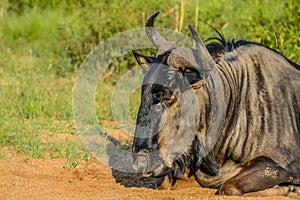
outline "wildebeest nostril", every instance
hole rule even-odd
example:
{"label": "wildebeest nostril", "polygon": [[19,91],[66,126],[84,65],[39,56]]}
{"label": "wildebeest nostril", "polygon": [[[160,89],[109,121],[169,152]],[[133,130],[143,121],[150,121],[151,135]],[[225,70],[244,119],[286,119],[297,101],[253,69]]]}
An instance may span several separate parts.
{"label": "wildebeest nostril", "polygon": [[138,157],[133,165],[133,169],[138,173],[142,173],[146,171],[147,167],[147,159],[143,156],[138,156]]}
{"label": "wildebeest nostril", "polygon": [[171,169],[166,166],[163,164],[162,164],[158,167],[157,167],[151,175],[153,177],[161,177],[166,175],[171,172]]}

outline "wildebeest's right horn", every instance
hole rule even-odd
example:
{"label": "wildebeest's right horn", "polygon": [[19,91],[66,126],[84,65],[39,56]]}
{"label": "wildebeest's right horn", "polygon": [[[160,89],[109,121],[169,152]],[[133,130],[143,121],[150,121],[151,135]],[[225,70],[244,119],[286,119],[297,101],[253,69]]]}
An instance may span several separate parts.
{"label": "wildebeest's right horn", "polygon": [[158,49],[162,48],[166,50],[170,49],[171,48],[175,48],[175,44],[166,40],[162,37],[154,26],[154,23],[156,18],[160,12],[158,11],[154,13],[148,18],[148,19],[146,23],[146,33],[148,37],[151,41]]}
{"label": "wildebeest's right horn", "polygon": [[196,43],[196,45],[198,52],[199,60],[197,60],[199,63],[201,70],[209,71],[213,69],[215,67],[215,63],[213,59],[207,49],[204,43],[197,32],[196,31],[190,24],[189,27],[189,28],[192,33],[194,39]]}

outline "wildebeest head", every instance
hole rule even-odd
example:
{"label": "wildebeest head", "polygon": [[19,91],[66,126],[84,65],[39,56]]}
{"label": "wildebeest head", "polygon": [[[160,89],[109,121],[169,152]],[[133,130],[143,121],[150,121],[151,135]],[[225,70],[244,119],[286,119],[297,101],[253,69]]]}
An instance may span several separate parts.
{"label": "wildebeest head", "polygon": [[[141,102],[138,113],[133,148],[134,158],[135,162],[133,168],[140,173],[147,173],[153,176],[161,176],[172,172],[179,176],[183,173],[183,169],[182,165],[188,165],[194,142],[199,124],[199,120],[198,101],[190,91],[197,90],[202,87],[210,71],[215,68],[215,64],[206,47],[197,32],[190,26],[189,26],[197,46],[197,50],[184,47],[180,47],[176,48],[175,44],[164,39],[158,32],[154,26],[154,22],[159,12],[155,12],[147,21],[146,26],[146,32],[148,37],[158,50],[156,57],[149,57],[141,55],[133,51],[133,53],[137,61],[143,68],[147,70],[143,81]],[[166,154],[171,153],[161,150],[171,144],[171,148],[173,154],[177,154],[178,157],[169,161]],[[179,138],[182,142],[178,141],[172,144],[172,140],[181,132],[191,132],[186,134],[187,139],[183,138]],[[181,143],[186,143],[187,149],[181,149]],[[202,97],[208,99],[208,95]],[[187,131],[182,129],[191,129]]]}

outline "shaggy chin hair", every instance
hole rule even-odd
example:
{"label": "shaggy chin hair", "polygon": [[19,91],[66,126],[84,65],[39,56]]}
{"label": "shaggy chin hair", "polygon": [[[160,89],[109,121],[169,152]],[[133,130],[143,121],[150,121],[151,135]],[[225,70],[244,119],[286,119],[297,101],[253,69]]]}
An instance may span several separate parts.
{"label": "shaggy chin hair", "polygon": [[195,139],[192,146],[192,149],[189,155],[187,154],[183,154],[175,160],[173,164],[173,168],[170,174],[168,175],[171,180],[174,184],[176,180],[183,176],[187,168],[190,169],[189,176],[191,176],[195,174],[198,170],[200,170],[208,175],[214,176],[218,174],[218,171],[217,166],[215,162],[209,154],[206,157],[202,158],[200,154],[201,150],[201,146],[200,142],[196,139]]}

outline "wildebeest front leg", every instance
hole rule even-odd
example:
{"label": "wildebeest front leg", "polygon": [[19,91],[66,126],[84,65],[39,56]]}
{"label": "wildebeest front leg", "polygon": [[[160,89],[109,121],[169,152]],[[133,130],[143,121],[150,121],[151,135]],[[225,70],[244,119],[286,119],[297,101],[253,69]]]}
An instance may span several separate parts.
{"label": "wildebeest front leg", "polygon": [[[278,190],[272,187],[278,184],[285,182],[289,182],[289,179],[293,177],[284,169],[278,165],[272,160],[268,158],[264,157],[260,157],[249,164],[242,172],[230,179],[224,182],[220,188],[218,193],[222,195],[231,195],[260,196],[283,195],[282,190]],[[267,189],[271,187],[273,189]]]}
{"label": "wildebeest front leg", "polygon": [[294,185],[281,186],[277,185],[272,188],[271,188],[256,192],[251,192],[244,195],[244,196],[251,197],[255,197],[276,196],[285,196],[300,200],[300,188],[298,185],[298,187]]}

